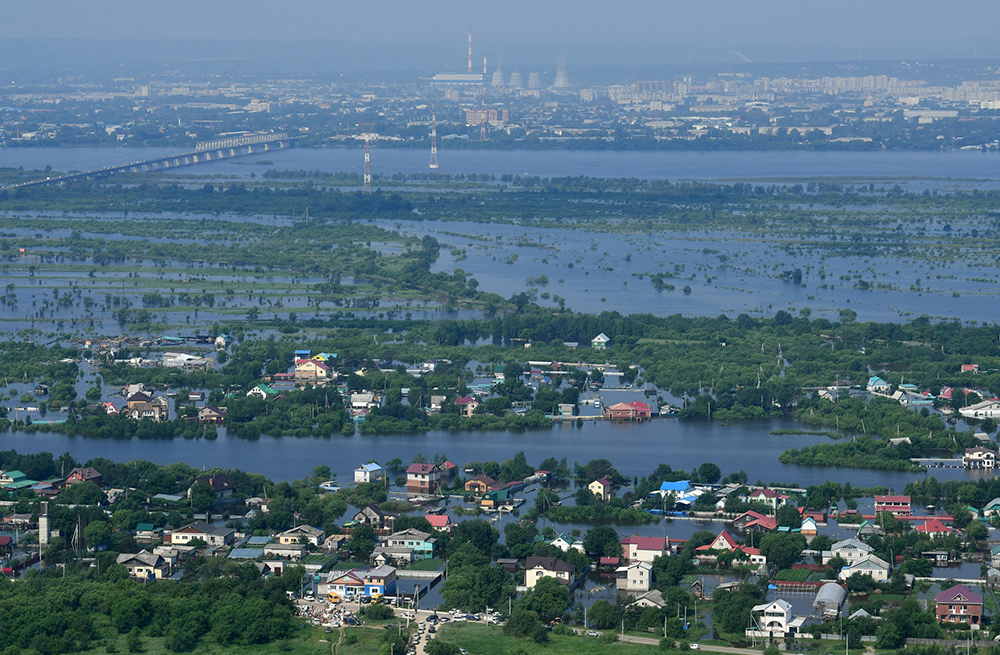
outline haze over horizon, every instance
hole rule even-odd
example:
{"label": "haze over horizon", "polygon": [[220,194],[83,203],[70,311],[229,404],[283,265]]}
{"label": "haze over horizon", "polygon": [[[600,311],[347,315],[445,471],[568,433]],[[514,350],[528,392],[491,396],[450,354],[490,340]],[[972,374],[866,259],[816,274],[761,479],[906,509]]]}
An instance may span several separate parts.
{"label": "haze over horizon", "polygon": [[957,0],[941,11],[941,3],[845,0],[835,4],[786,0],[713,0],[703,3],[626,0],[611,8],[595,0],[557,0],[541,4],[515,0],[499,5],[472,5],[454,0],[420,3],[387,0],[377,3],[288,0],[276,12],[274,3],[256,0],[203,3],[185,0],[164,4],[103,0],[71,4],[56,0],[37,0],[17,8],[18,20],[3,21],[0,31],[0,68],[78,66],[103,61],[124,66],[132,63],[207,58],[245,60],[248,69],[294,64],[298,59],[309,72],[465,69],[467,29],[474,33],[473,69],[479,71],[486,53],[491,72],[499,57],[507,70],[565,57],[575,66],[631,66],[681,64],[729,64],[892,59],[964,59],[1000,57],[1000,45],[994,37],[1000,24],[1000,3],[996,0]]}

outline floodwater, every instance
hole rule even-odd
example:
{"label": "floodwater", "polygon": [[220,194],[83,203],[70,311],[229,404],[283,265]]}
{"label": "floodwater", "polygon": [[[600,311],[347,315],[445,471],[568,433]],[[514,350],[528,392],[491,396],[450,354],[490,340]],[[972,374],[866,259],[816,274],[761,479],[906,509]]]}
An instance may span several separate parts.
{"label": "floodwater", "polygon": [[[439,140],[439,174],[487,173],[547,177],[573,176],[681,180],[800,180],[830,178],[886,180],[913,188],[955,189],[974,185],[987,188],[1000,188],[1000,157],[994,152],[970,151],[925,152],[827,152],[805,151],[688,152],[565,151],[561,150],[519,151],[462,149],[449,151],[447,140]],[[363,151],[360,145],[333,148],[274,151],[248,157],[175,169],[178,174],[247,176],[271,169],[363,173]],[[157,148],[0,148],[0,167],[43,169],[50,164],[55,171],[82,171],[177,154],[177,150]],[[377,142],[370,159],[373,175],[428,173],[429,153],[422,149],[379,147]]]}
{"label": "floodwater", "polygon": [[[420,452],[431,458],[439,454],[460,465],[473,461],[503,461],[523,450],[529,463],[537,466],[545,457],[566,458],[570,467],[600,458],[609,459],[623,476],[648,476],[661,461],[676,470],[691,470],[708,461],[719,465],[724,475],[744,470],[750,482],[809,485],[814,480],[850,481],[853,487],[885,486],[900,493],[906,483],[927,474],[838,468],[812,468],[781,464],[777,459],[784,449],[826,442],[828,437],[817,435],[773,435],[773,430],[808,429],[791,419],[719,423],[684,422],[673,419],[661,419],[637,425],[600,421],[584,423],[582,427],[562,423],[549,430],[525,432],[490,432],[432,431],[422,434],[317,438],[265,437],[250,441],[221,434],[217,440],[138,440],[118,441],[40,432],[33,434],[9,433],[0,435],[0,449],[26,452],[70,453],[80,461],[99,456],[120,461],[142,459],[164,464],[181,461],[198,468],[234,468],[261,473],[276,481],[306,478],[317,465],[328,465],[341,481],[353,481],[353,469],[372,459],[382,462],[397,457],[408,463]],[[935,469],[931,474],[941,479],[972,479],[988,473],[951,469]]]}

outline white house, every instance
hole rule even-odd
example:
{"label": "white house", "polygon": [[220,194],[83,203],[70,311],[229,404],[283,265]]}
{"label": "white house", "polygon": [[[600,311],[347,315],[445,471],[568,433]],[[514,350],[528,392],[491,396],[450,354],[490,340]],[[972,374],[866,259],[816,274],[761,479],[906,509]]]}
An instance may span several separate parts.
{"label": "white house", "polygon": [[979,419],[988,418],[1000,418],[1000,401],[994,400],[986,400],[970,406],[959,409],[962,416],[968,418],[975,418]]}
{"label": "white house", "polygon": [[567,553],[570,548],[584,552],[583,542],[563,533],[548,543],[550,545],[558,548],[562,551]]}
{"label": "white house", "polygon": [[966,448],[962,460],[964,469],[995,469],[997,454],[994,450],[980,446],[972,448]]}
{"label": "white house", "polygon": [[865,557],[842,569],[839,575],[840,580],[845,580],[853,574],[858,573],[871,576],[876,582],[886,582],[889,578],[890,567],[889,563],[874,555],[870,554]]}
{"label": "white house", "polygon": [[891,388],[890,384],[878,376],[871,376],[866,386],[866,390],[871,393],[882,394],[887,394]]}
{"label": "white house", "polygon": [[756,625],[746,630],[746,637],[781,637],[797,633],[807,617],[792,617],[792,605],[783,599],[778,599],[772,602],[755,606],[751,610]]}
{"label": "white house", "polygon": [[825,564],[835,557],[840,557],[850,565],[863,559],[873,552],[873,548],[855,538],[841,540],[832,545],[830,551],[824,551],[823,556],[823,563]]}
{"label": "white house", "polygon": [[354,471],[354,479],[355,483],[368,483],[383,479],[385,475],[384,469],[376,463],[365,463]]}
{"label": "white house", "polygon": [[602,332],[591,340],[591,345],[593,349],[605,349],[610,341],[610,339],[607,335]]}
{"label": "white house", "polygon": [[573,566],[563,561],[548,557],[528,557],[525,564],[525,584],[528,589],[533,589],[540,578],[545,577],[554,577],[564,584],[571,586],[574,580],[574,570]]}
{"label": "white house", "polygon": [[616,569],[617,584],[617,590],[645,592],[649,590],[651,582],[652,572],[652,566],[649,562],[639,561],[632,564],[620,567]]}

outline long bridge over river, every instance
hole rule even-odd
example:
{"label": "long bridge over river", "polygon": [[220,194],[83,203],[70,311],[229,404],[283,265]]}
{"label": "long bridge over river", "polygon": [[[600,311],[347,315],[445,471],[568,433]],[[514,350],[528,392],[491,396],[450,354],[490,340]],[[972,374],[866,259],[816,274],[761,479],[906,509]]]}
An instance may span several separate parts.
{"label": "long bridge over river", "polygon": [[245,156],[289,148],[297,137],[290,137],[285,133],[269,133],[267,134],[252,134],[196,143],[195,151],[181,154],[111,166],[95,170],[51,177],[0,187],[0,191],[52,184],[59,184],[79,180],[103,178],[122,173],[134,173],[163,170]]}

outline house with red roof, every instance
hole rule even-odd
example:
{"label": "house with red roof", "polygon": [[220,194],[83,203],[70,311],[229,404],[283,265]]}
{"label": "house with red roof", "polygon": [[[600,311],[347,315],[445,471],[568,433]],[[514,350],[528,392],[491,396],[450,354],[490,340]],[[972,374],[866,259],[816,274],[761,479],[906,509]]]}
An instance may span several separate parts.
{"label": "house with red roof", "polygon": [[762,555],[760,550],[758,548],[754,548],[747,546],[737,546],[734,550],[738,551],[743,554],[752,565],[758,565],[762,564],[766,565],[767,561],[766,557]]}
{"label": "house with red roof", "polygon": [[696,548],[697,552],[716,551],[729,551],[737,548],[738,544],[732,536],[724,529],[713,541],[708,544]]}
{"label": "house with red roof", "polygon": [[474,415],[480,404],[476,399],[471,396],[460,396],[453,402],[459,406],[461,415],[464,417],[470,417]]}
{"label": "house with red roof", "polygon": [[449,516],[445,515],[431,514],[427,514],[425,517],[433,528],[439,531],[451,533],[453,529],[454,525]]}
{"label": "house with red roof", "polygon": [[649,420],[651,417],[651,409],[649,405],[640,401],[634,401],[626,403],[619,403],[605,407],[604,414],[609,420],[630,421],[638,421]]}
{"label": "house with red roof", "polygon": [[646,537],[634,535],[622,539],[621,542],[623,550],[623,555],[626,562],[631,563],[642,561],[652,563],[654,559],[667,553],[667,540],[660,537]]}
{"label": "house with red roof", "polygon": [[613,490],[613,486],[611,482],[605,478],[600,478],[588,484],[588,489],[595,495],[600,497],[603,502],[607,502],[610,498]]}
{"label": "house with red roof", "polygon": [[979,364],[962,364],[961,367],[961,373],[979,373]]}
{"label": "house with red roof", "polygon": [[883,496],[876,495],[874,498],[875,504],[875,513],[888,512],[897,515],[909,515],[911,512],[911,497],[902,495],[894,496],[887,495]]}
{"label": "house with red roof", "polygon": [[983,611],[983,596],[964,585],[956,585],[937,594],[934,598],[936,605],[935,613],[938,621],[944,623],[954,623],[977,624],[981,622]]}
{"label": "house with red roof", "polygon": [[765,488],[763,489],[758,489],[749,494],[747,498],[748,502],[764,504],[774,510],[785,502],[787,498],[770,489]]}
{"label": "house with red roof", "polygon": [[931,537],[945,536],[954,532],[955,531],[940,520],[936,518],[926,520],[923,524],[916,526],[915,530],[919,533]]}
{"label": "house with red roof", "polygon": [[412,463],[407,470],[407,493],[418,494],[431,494],[435,493],[440,485],[441,477],[441,472],[438,465],[425,463]]}
{"label": "house with red roof", "polygon": [[751,510],[744,513],[737,517],[733,522],[734,528],[739,531],[745,533],[752,531],[763,532],[771,532],[777,529],[778,525],[776,519]]}

